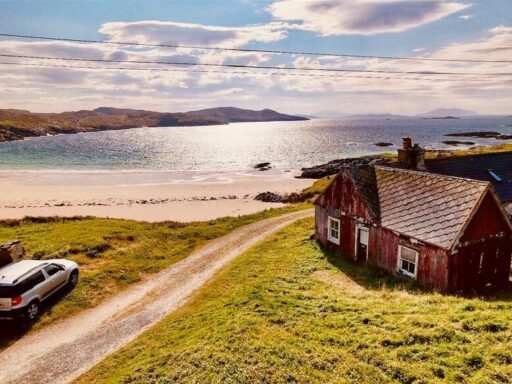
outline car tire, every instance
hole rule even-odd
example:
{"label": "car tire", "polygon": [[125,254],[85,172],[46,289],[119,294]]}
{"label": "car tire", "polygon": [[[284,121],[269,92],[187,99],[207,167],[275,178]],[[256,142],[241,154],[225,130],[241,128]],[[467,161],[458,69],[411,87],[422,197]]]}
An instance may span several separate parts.
{"label": "car tire", "polygon": [[28,321],[32,322],[36,320],[39,314],[40,307],[38,301],[33,301],[26,307],[25,312],[25,314]]}
{"label": "car tire", "polygon": [[78,283],[78,278],[79,274],[78,271],[74,270],[76,271],[71,272],[70,276],[68,280],[68,287],[70,290],[75,288]]}

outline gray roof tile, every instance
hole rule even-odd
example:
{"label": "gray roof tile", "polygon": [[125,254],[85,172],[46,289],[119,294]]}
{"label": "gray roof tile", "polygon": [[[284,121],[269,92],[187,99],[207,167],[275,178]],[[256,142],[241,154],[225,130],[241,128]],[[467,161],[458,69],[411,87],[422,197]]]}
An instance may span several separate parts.
{"label": "gray roof tile", "polygon": [[490,185],[486,182],[464,179],[433,174],[377,166],[375,170],[375,182],[378,195],[378,203],[381,225],[387,228],[446,249],[450,248],[474,209],[476,205]]}

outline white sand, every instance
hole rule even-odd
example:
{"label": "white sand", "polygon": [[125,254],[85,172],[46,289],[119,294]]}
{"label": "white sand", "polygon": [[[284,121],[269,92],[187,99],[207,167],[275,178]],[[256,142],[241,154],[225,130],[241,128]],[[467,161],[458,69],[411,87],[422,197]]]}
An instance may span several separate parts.
{"label": "white sand", "polygon": [[264,172],[218,173],[182,172],[159,172],[135,171],[121,172],[111,171],[0,171],[0,219],[13,218],[21,218],[25,216],[65,216],[84,215],[152,221],[174,220],[181,221],[210,220],[217,217],[242,215],[284,205],[273,203],[264,203],[253,200],[258,192],[271,191],[281,193],[299,191],[312,184],[312,180],[296,179],[297,172],[284,172],[272,170]]}

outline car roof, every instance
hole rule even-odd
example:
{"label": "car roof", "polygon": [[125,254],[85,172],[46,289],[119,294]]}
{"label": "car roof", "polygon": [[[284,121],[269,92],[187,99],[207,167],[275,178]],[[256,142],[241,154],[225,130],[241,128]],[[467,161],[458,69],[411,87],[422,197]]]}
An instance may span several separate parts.
{"label": "car roof", "polygon": [[33,260],[22,260],[8,265],[0,269],[0,284],[13,284],[21,277],[31,271],[37,268],[47,264],[47,261]]}

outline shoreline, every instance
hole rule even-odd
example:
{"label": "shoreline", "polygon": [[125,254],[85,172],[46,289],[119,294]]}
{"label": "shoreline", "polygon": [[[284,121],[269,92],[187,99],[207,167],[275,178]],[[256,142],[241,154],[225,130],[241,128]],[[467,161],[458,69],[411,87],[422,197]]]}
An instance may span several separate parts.
{"label": "shoreline", "polygon": [[274,170],[263,172],[218,172],[214,173],[181,171],[177,172],[129,172],[53,172],[47,169],[41,172],[5,170],[0,170],[0,187],[3,192],[0,197],[0,219],[20,219],[26,216],[91,216],[126,219],[154,222],[170,220],[184,222],[209,220],[226,216],[236,216],[284,206],[282,203],[265,203],[253,199],[258,193],[268,191],[279,193],[299,192],[311,184],[312,180],[296,178],[300,171],[286,172]]}

